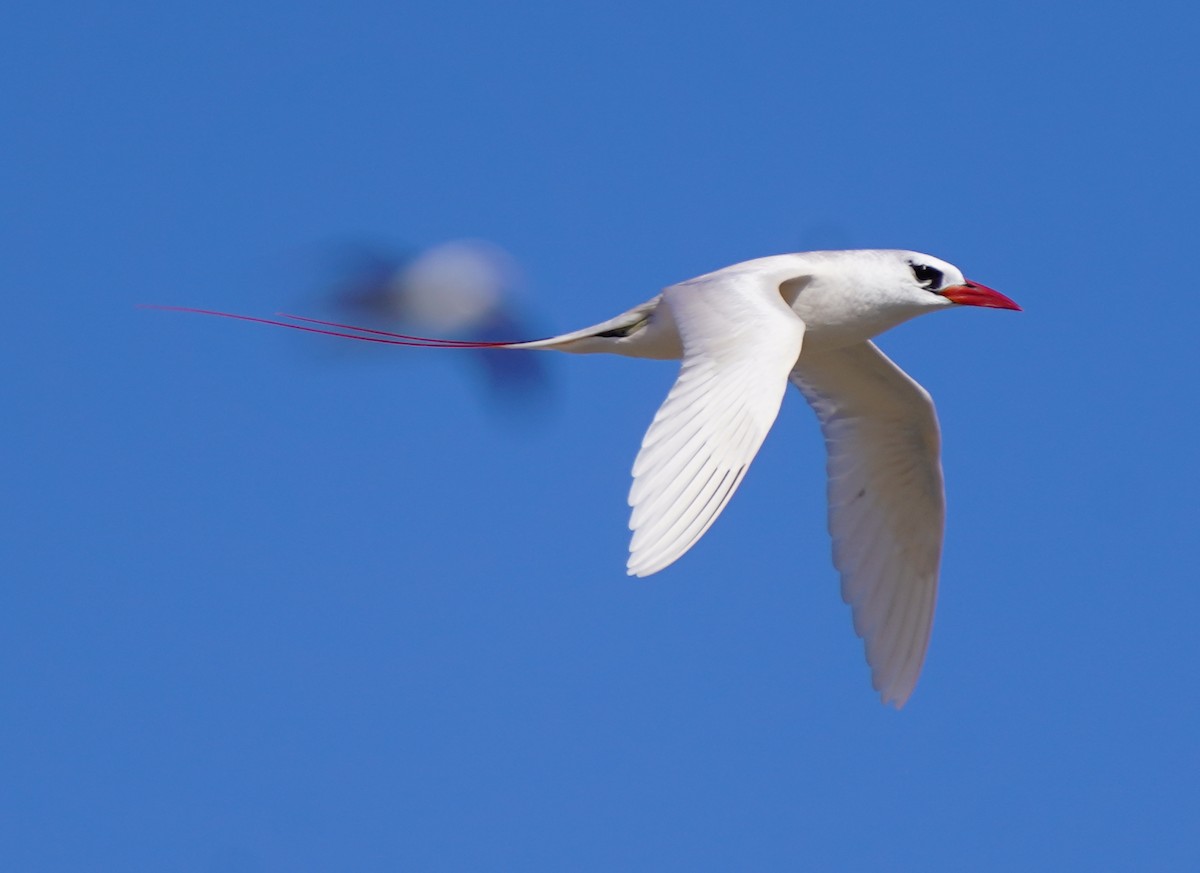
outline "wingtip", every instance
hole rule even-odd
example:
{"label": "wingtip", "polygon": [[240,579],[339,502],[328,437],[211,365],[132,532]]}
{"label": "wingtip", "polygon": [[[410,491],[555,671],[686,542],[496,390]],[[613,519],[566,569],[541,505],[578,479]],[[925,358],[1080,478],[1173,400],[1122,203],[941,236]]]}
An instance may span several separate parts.
{"label": "wingtip", "polygon": [[873,675],[872,680],[873,688],[879,693],[881,704],[885,706],[890,706],[898,711],[903,709],[910,699],[915,689],[915,680],[907,682],[901,679],[893,678],[890,682],[886,682]]}
{"label": "wingtip", "polygon": [[652,565],[648,566],[644,562],[635,561],[632,554],[627,564],[626,571],[628,576],[639,578],[644,578],[658,572],[662,567]]}

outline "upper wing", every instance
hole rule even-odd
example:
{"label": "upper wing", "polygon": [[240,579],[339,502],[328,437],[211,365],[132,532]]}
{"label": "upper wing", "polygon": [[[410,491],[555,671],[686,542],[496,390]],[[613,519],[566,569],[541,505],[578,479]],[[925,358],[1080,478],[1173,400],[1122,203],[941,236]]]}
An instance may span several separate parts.
{"label": "upper wing", "polygon": [[866,343],[802,358],[790,377],[818,414],[827,447],[829,520],[834,562],[842,577],[842,598],[852,606],[855,632],[864,639],[875,690],[898,707],[906,702],[918,679],[930,635],[934,611],[945,516],[939,428],[933,403],[928,393],[884,355],[873,343]]}
{"label": "upper wing", "polygon": [[644,576],[665,568],[686,552],[714,522],[736,489],[777,416],[789,374],[800,353],[805,325],[785,303],[775,280],[755,271],[722,272],[668,288],[663,297],[677,326],[683,349],[681,373],[646,434],[633,468],[634,479],[629,496],[632,537],[628,570],[631,575]]}

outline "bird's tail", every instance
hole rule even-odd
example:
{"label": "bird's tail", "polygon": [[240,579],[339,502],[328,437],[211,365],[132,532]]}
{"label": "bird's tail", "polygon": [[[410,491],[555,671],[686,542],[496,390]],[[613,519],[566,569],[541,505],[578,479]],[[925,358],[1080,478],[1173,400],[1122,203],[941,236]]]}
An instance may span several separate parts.
{"label": "bird's tail", "polygon": [[616,317],[590,327],[553,337],[529,340],[494,341],[456,340],[418,336],[352,325],[280,312],[269,318],[196,308],[145,304],[140,308],[146,308],[227,318],[363,342],[409,347],[449,349],[542,349],[581,353],[604,352],[652,357],[661,356],[656,354],[639,355],[643,336],[652,332],[644,330],[654,319],[660,298],[657,297]]}

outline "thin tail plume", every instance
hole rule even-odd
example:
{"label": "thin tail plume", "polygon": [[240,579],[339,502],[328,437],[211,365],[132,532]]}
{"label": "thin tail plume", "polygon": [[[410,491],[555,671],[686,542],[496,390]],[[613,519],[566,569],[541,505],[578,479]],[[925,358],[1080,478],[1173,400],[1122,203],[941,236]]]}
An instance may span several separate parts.
{"label": "thin tail plume", "polygon": [[318,334],[366,342],[410,347],[456,349],[476,349],[503,348],[521,343],[521,341],[463,341],[415,336],[327,321],[284,313],[277,313],[278,319],[272,319],[196,308],[148,304],[141,304],[139,308],[221,317]]}

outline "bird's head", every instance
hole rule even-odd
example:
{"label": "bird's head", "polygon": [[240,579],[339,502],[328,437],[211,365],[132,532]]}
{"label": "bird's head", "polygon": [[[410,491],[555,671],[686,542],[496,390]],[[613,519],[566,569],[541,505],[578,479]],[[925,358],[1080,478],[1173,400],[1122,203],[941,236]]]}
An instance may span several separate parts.
{"label": "bird's head", "polygon": [[894,275],[896,283],[906,298],[925,306],[965,305],[1014,310],[1020,311],[1020,306],[1006,296],[988,287],[966,279],[957,267],[932,256],[910,251],[896,251],[890,268]]}

